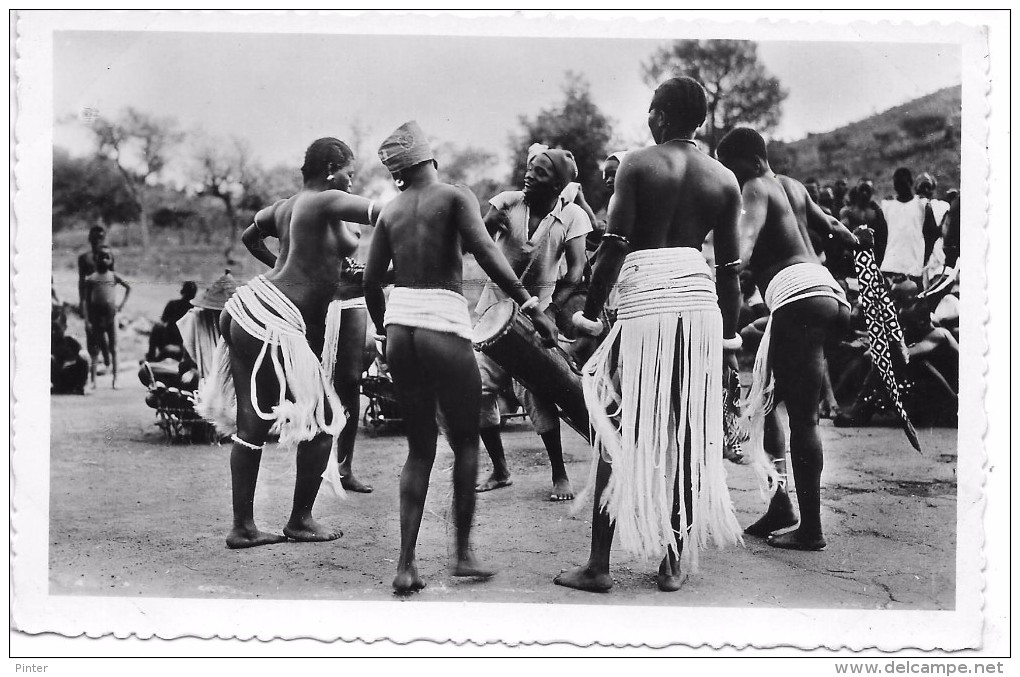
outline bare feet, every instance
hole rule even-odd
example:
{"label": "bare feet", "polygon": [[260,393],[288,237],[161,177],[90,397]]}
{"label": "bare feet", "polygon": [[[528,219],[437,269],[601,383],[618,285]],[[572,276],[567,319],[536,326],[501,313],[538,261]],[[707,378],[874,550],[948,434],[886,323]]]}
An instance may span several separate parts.
{"label": "bare feet", "polygon": [[776,531],[796,525],[798,520],[788,493],[784,488],[780,487],[773,496],[765,515],[743,531],[747,535],[764,538]]}
{"label": "bare feet", "polygon": [[455,577],[489,578],[495,575],[497,571],[481,563],[473,555],[469,554],[459,558],[451,568],[451,575]]}
{"label": "bare feet", "polygon": [[415,565],[413,564],[405,569],[398,569],[398,573],[394,579],[392,584],[396,594],[404,595],[416,592],[426,587],[426,583],[419,576]]}
{"label": "bare feet", "polygon": [[554,583],[558,585],[585,591],[605,593],[613,587],[613,580],[608,573],[594,573],[585,565],[561,573],[554,578]]}
{"label": "bare feet", "polygon": [[687,580],[688,576],[681,571],[679,561],[671,562],[668,554],[661,562],[656,578],[657,586],[660,591],[667,592],[674,592],[679,590]]}
{"label": "bare feet", "polygon": [[339,529],[330,529],[320,524],[313,518],[309,516],[305,519],[300,521],[291,520],[283,529],[284,535],[291,540],[303,542],[317,542],[334,540],[340,538],[344,533]]}
{"label": "bare feet", "polygon": [[496,489],[511,486],[513,483],[512,479],[508,476],[504,477],[498,477],[494,474],[491,474],[486,480],[476,486],[475,491],[479,493],[486,492]]}
{"label": "bare feet", "polygon": [[240,528],[236,527],[230,532],[226,538],[226,544],[229,549],[241,549],[282,542],[287,540],[285,536],[260,531],[253,526],[250,528]]}
{"label": "bare feet", "polygon": [[787,533],[769,536],[767,540],[768,545],[776,548],[783,549],[806,551],[821,551],[825,549],[827,544],[824,538],[820,535],[816,537],[806,537],[800,533],[800,528]]}
{"label": "bare feet", "polygon": [[344,489],[351,492],[360,493],[372,493],[373,487],[363,483],[355,477],[348,471],[345,473],[342,468],[340,471],[341,483]]}
{"label": "bare feet", "polygon": [[552,491],[548,500],[556,502],[569,501],[574,499],[574,493],[568,478],[564,478],[554,481]]}

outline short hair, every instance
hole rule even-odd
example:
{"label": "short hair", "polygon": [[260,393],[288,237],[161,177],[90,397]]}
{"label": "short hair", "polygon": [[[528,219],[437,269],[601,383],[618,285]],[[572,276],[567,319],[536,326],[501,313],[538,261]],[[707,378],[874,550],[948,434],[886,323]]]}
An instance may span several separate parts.
{"label": "short hair", "polygon": [[88,233],[88,237],[89,241],[96,239],[100,236],[106,236],[106,230],[103,226],[97,225],[90,228]]}
{"label": "short hair", "polygon": [[306,180],[324,171],[328,172],[331,164],[341,168],[348,164],[355,157],[352,151],[344,142],[332,137],[326,137],[315,140],[308,148],[305,155],[304,163],[301,168],[302,176]]}
{"label": "short hair", "polygon": [[105,252],[109,253],[110,259],[110,270],[114,270],[115,258],[113,250],[109,245],[103,245],[98,248],[98,253],[102,253]]}
{"label": "short hair", "polygon": [[747,127],[737,127],[724,136],[717,147],[716,152],[717,157],[726,156],[738,159],[752,159],[759,158],[766,161],[768,160],[766,145],[762,136],[756,131]]}
{"label": "short hair", "polygon": [[181,291],[182,296],[189,299],[194,298],[197,294],[198,288],[196,282],[192,281],[185,281],[182,286]]}
{"label": "short hair", "polygon": [[905,167],[901,167],[896,169],[893,175],[893,181],[902,180],[913,186],[913,176],[911,170]]}
{"label": "short hair", "polygon": [[652,99],[651,108],[661,110],[670,126],[675,126],[682,132],[691,132],[698,128],[705,120],[707,113],[707,98],[703,85],[691,77],[684,76],[672,78],[664,82],[656,89]]}

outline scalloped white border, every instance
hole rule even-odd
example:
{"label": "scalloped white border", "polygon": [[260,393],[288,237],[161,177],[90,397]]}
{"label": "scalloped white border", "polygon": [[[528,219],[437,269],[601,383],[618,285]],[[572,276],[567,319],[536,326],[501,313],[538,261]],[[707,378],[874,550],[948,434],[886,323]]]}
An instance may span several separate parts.
{"label": "scalloped white border", "polygon": [[[12,493],[12,625],[22,632],[153,637],[315,638],[408,641],[423,639],[519,644],[565,642],[577,645],[728,647],[787,647],[893,651],[907,647],[954,650],[983,646],[983,548],[985,395],[987,298],[986,287],[988,155],[988,45],[984,31],[960,14],[954,22],[917,24],[939,15],[905,13],[905,21],[870,23],[851,13],[783,13],[784,19],[749,21],[761,13],[657,12],[655,17],[584,17],[528,13],[433,12],[426,14],[279,13],[275,14],[171,13],[79,13],[27,12],[17,22],[16,179],[18,189],[12,210],[14,339]],[[983,197],[964,202],[963,305],[961,320],[961,397],[958,513],[957,602],[955,611],[776,610],[719,608],[612,607],[571,605],[401,604],[394,602],[273,601],[92,598],[49,596],[47,584],[49,399],[45,384],[28,376],[44,369],[46,342],[31,339],[47,335],[46,314],[27,310],[46,308],[50,254],[50,191],[52,132],[52,31],[69,29],[246,32],[428,33],[456,35],[523,35],[561,37],[688,37],[844,41],[943,42],[962,46],[963,54],[962,193]]]}

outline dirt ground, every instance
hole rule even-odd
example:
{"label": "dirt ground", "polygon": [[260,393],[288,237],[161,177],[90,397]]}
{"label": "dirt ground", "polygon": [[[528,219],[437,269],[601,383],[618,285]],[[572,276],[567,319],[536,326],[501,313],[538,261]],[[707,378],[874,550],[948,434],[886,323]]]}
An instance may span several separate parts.
{"label": "dirt ground", "polygon": [[[452,545],[450,449],[441,441],[419,543],[420,571],[430,585],[413,600],[845,608],[949,609],[955,604],[956,430],[921,430],[924,454],[914,453],[899,430],[891,428],[837,429],[823,423],[826,463],[823,479],[823,520],[830,546],[820,554],[778,551],[750,537],[742,547],[704,552],[701,569],[676,595],[656,592],[653,576],[656,565],[614,552],[612,572],[617,586],[605,596],[555,587],[550,579],[562,569],[585,561],[590,535],[590,503],[572,516],[570,504],[549,503],[549,467],[541,442],[525,421],[508,423],[504,438],[515,480],[514,486],[479,496],[474,536],[477,553],[500,568],[498,576],[484,583],[454,579],[446,571]],[[230,523],[229,448],[212,445],[171,445],[163,440],[132,369],[126,368],[121,390],[111,390],[108,376],[100,377],[100,389],[85,396],[52,397],[50,505],[50,586],[52,594],[179,597],[374,600],[392,599],[391,586],[398,546],[398,475],[407,447],[398,429],[363,429],[357,448],[356,470],[376,491],[342,501],[321,494],[315,512],[322,522],[342,527],[345,536],[335,542],[315,544],[289,542],[244,551],[227,550],[223,540]],[[293,455],[269,446],[264,455],[256,502],[256,520],[262,528],[279,531],[288,517],[294,476]],[[763,507],[751,469],[726,463],[731,491],[742,525],[754,520]],[[564,431],[568,470],[577,490],[586,479],[591,450],[575,433]]]}

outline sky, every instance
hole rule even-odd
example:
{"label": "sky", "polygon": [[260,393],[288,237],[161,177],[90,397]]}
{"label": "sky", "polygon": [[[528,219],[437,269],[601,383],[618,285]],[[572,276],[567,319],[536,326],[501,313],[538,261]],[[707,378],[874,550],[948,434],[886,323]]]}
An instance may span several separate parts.
{"label": "sky", "polygon": [[[256,157],[266,165],[300,165],[305,147],[320,136],[347,137],[354,120],[369,131],[362,154],[374,154],[380,142],[401,123],[415,118],[434,139],[479,147],[499,155],[498,171],[509,170],[509,136],[519,129],[518,118],[560,103],[566,70],[582,74],[590,83],[593,100],[614,123],[615,142],[624,145],[646,138],[645,120],[652,90],[641,79],[641,65],[663,40],[588,38],[503,38],[483,37],[64,31],[54,34],[54,119],[80,117],[87,108],[114,117],[126,106],[176,119],[185,130],[201,129],[214,136],[238,135],[249,141]],[[759,57],[768,71],[789,91],[775,138],[795,141],[810,132],[827,131],[961,81],[960,47],[929,44],[806,42],[759,42]],[[54,142],[79,153],[88,149],[88,136],[77,123],[55,126]]]}

